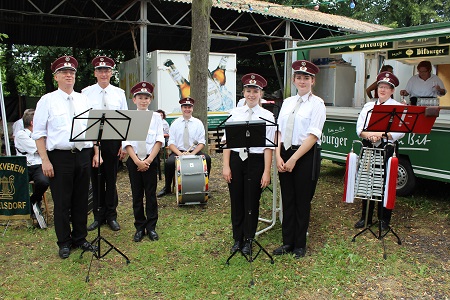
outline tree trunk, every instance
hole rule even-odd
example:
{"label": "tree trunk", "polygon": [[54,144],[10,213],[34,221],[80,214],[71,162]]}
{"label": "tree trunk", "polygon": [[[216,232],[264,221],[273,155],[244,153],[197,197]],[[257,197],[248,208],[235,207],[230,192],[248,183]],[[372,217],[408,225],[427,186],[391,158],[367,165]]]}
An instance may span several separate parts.
{"label": "tree trunk", "polygon": [[207,102],[208,80],[208,76],[210,76],[208,67],[210,44],[210,16],[212,4],[212,0],[192,0],[192,22],[191,45],[190,77],[191,89],[191,97],[195,99],[195,103],[193,115],[201,120],[204,125],[205,123],[206,141],[204,152],[208,152],[208,137],[207,114]]}

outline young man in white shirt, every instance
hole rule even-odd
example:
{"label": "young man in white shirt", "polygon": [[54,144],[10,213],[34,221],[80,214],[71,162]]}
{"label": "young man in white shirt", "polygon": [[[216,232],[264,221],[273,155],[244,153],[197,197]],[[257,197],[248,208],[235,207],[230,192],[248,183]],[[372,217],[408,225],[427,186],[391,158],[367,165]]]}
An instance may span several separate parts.
{"label": "young man in white shirt", "polygon": [[[205,129],[203,123],[198,119],[192,116],[195,99],[187,97],[179,101],[183,115],[174,120],[171,125],[169,131],[169,142],[168,140],[169,149],[172,152],[165,163],[165,186],[156,196],[161,197],[172,192],[171,187],[172,181],[175,174],[175,156],[180,156],[185,154],[196,155],[205,155],[208,171],[210,174],[211,166],[211,159],[209,155],[200,151],[204,148],[206,142],[205,135]],[[189,135],[188,140],[184,141],[184,130],[187,125]]]}

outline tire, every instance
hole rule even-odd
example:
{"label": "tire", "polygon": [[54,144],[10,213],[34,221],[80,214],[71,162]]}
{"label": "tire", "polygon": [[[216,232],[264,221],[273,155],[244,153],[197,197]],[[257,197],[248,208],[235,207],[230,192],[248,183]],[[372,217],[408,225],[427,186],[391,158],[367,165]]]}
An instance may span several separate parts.
{"label": "tire", "polygon": [[413,171],[412,167],[408,159],[404,157],[400,156],[399,158],[398,175],[397,184],[397,188],[396,192],[397,196],[406,196],[411,194],[414,190],[416,183],[416,178]]}

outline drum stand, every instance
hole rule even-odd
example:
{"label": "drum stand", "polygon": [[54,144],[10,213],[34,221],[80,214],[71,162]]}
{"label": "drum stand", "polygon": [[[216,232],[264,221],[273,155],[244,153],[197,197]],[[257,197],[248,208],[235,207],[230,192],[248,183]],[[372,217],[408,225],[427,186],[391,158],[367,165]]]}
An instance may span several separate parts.
{"label": "drum stand", "polygon": [[[368,224],[370,201],[380,202],[383,201],[385,181],[384,160],[386,149],[379,148],[361,147],[360,160],[355,188],[355,198],[363,200],[366,200],[365,228],[358,233],[352,238],[352,242],[354,242],[358,236],[368,231],[376,238],[382,241],[383,249],[383,258],[387,259],[386,246],[384,242],[384,238],[390,231],[397,239],[397,243],[401,246],[401,241],[399,237],[389,225],[387,230],[383,234],[381,220],[383,220],[383,207],[378,207],[380,210],[380,220],[373,224]],[[378,229],[378,233],[374,232],[371,227],[377,225]]]}

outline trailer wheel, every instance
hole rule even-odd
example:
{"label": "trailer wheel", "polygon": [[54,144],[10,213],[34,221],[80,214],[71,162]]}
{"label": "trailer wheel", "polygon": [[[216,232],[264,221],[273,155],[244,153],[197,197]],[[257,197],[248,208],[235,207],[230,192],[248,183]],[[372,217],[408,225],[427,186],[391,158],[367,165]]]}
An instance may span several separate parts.
{"label": "trailer wheel", "polygon": [[396,194],[399,196],[405,196],[410,195],[413,191],[416,183],[416,179],[411,165],[408,159],[405,158],[400,156],[399,159],[398,173],[397,186]]}

